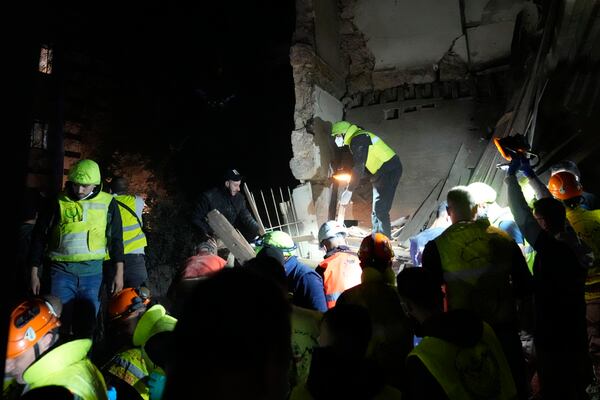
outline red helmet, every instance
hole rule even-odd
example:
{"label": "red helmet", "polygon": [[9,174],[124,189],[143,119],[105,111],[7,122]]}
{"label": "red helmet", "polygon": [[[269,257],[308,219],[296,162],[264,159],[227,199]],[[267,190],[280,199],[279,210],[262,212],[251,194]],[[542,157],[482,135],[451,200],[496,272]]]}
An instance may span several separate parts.
{"label": "red helmet", "polygon": [[362,239],[363,240],[358,251],[358,255],[362,266],[387,266],[391,264],[394,254],[391,243],[387,236],[382,233],[374,233]]}
{"label": "red helmet", "polygon": [[32,347],[47,333],[60,326],[60,322],[54,310],[50,304],[41,299],[31,299],[20,304],[11,312],[6,359],[16,358]]}
{"label": "red helmet", "polygon": [[126,288],[122,290],[110,299],[108,309],[109,319],[114,320],[121,318],[126,318],[131,314],[149,304],[150,302],[150,293],[148,289],[144,287],[138,289],[134,288]]}
{"label": "red helmet", "polygon": [[579,196],[583,193],[583,189],[577,177],[573,173],[566,171],[562,171],[551,176],[548,185],[548,189],[555,198],[562,200],[567,200]]}

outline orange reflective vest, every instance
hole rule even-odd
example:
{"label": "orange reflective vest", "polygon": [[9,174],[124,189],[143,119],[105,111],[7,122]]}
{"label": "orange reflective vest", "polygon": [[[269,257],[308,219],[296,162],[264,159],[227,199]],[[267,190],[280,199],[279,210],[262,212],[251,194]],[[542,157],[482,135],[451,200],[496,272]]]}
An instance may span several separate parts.
{"label": "orange reflective vest", "polygon": [[323,270],[323,278],[325,294],[328,308],[333,308],[342,292],[361,283],[361,278],[362,270],[360,266],[358,257],[354,254],[342,251],[338,251],[331,256],[321,262],[319,265]]}

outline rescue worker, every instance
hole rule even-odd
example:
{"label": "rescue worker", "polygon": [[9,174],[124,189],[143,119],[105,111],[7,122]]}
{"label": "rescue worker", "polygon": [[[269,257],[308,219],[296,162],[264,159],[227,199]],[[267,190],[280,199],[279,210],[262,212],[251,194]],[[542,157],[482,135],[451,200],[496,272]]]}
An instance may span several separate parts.
{"label": "rescue worker", "polygon": [[145,259],[145,248],[147,245],[147,240],[143,228],[143,220],[142,215],[145,204],[144,199],[140,196],[129,193],[129,184],[126,178],[122,177],[114,177],[110,183],[110,190],[118,204],[122,222],[123,230],[124,260],[124,287],[139,287],[145,285],[148,277]]}
{"label": "rescue worker", "polygon": [[583,193],[583,188],[576,176],[570,172],[562,171],[551,176],[548,183],[548,188],[553,197],[562,201],[566,209],[566,217],[578,236],[592,251],[594,260],[592,265],[587,271],[585,287],[586,313],[589,349],[595,373],[596,385],[600,386],[600,209],[590,210],[583,207],[584,200]]}
{"label": "rescue worker", "polygon": [[564,206],[556,199],[543,196],[534,203],[533,213],[525,201],[516,177],[517,171],[522,170],[539,196],[542,185],[537,178],[526,160],[514,157],[509,166],[505,180],[508,191],[508,202],[516,221],[528,242],[535,248],[536,254],[533,271],[535,304],[535,328],[533,332],[537,359],[537,367],[541,399],[587,399],[585,390],[591,379],[591,373],[586,330],[584,289],[586,272],[585,250],[576,235],[566,223],[566,214]]}
{"label": "rescue worker", "polygon": [[259,226],[248,210],[246,205],[245,196],[241,193],[241,183],[243,176],[235,169],[228,169],[224,175],[224,186],[214,188],[204,192],[200,195],[195,204],[192,214],[192,224],[197,228],[200,235],[200,241],[216,240],[213,230],[209,226],[207,217],[208,213],[214,209],[218,210],[235,228],[238,228],[246,239],[251,243],[259,234]]}
{"label": "rescue worker", "polygon": [[473,197],[474,201],[478,207],[476,219],[488,219],[491,225],[502,230],[512,237],[522,251],[531,272],[532,270],[535,253],[531,245],[527,243],[514,219],[509,207],[502,207],[496,202],[497,196],[497,192],[490,186],[482,182],[473,182],[467,186]]}
{"label": "rescue worker", "polygon": [[[157,333],[173,330],[177,321],[176,319],[167,314],[163,306],[157,304],[147,309],[150,300],[149,291],[145,288],[136,289],[132,288],[125,288],[110,300],[108,312],[111,320],[110,334],[120,341],[120,348],[112,358],[104,365],[102,369],[108,382],[117,389],[118,396],[123,389],[123,384],[127,384],[135,389],[143,400],[153,399],[150,382],[164,386],[164,379],[156,379],[166,374],[150,358],[145,350],[144,346],[149,339]],[[154,373],[155,377],[151,381],[150,376]],[[157,392],[162,393],[162,388]]]}
{"label": "rescue worker", "polygon": [[[551,166],[550,170],[551,176],[564,171],[572,173],[582,185],[583,184],[582,177],[579,169],[576,164],[572,161],[568,160],[563,160]],[[582,199],[580,204],[584,208],[588,210],[596,210],[600,209],[600,199],[595,194],[588,192],[584,190],[581,194]]]}
{"label": "rescue worker", "polygon": [[353,167],[352,178],[345,191],[341,194],[340,205],[347,205],[350,201],[352,194],[359,185],[365,171],[369,175],[373,190],[372,221],[372,232],[383,232],[387,237],[391,237],[391,223],[389,214],[400,178],[402,174],[402,165],[398,156],[392,149],[377,136],[347,121],[338,121],[332,125],[331,133],[338,147],[348,146],[353,157]]}
{"label": "rescue worker", "polygon": [[31,389],[48,386],[59,386],[67,388],[73,394],[84,400],[102,400],[107,399],[107,389],[101,373],[86,356],[92,345],[91,339],[79,339],[55,347],[59,338],[58,328],[60,321],[51,304],[41,299],[34,298],[21,303],[11,312],[5,369],[5,375],[15,378],[18,383],[25,384],[25,392]]}
{"label": "rescue worker", "polygon": [[101,176],[98,164],[91,160],[80,160],[71,167],[64,190],[58,197],[55,205],[37,219],[33,235],[30,260],[31,270],[31,290],[36,295],[40,293],[40,282],[39,271],[44,253],[48,261],[50,287],[45,289],[60,299],[63,305],[63,311],[61,318],[63,332],[78,337],[91,337],[100,305],[99,295],[102,282],[102,265],[107,252],[113,261],[115,270],[114,277],[109,284],[112,293],[116,293],[123,288],[123,234],[120,215],[116,201],[110,194],[101,191]]}
{"label": "rescue worker", "polygon": [[347,229],[344,225],[337,221],[328,221],[321,225],[318,234],[318,238],[320,246],[325,249],[326,253],[323,261],[320,262],[316,270],[323,279],[327,307],[330,309],[334,307],[339,296],[345,290],[360,284],[362,271],[359,264],[360,262],[355,253],[350,250],[346,243]]}
{"label": "rescue worker", "polygon": [[343,292],[337,301],[337,305],[352,304],[362,306],[368,310],[372,324],[372,335],[367,353],[367,357],[375,362],[383,371],[383,376],[386,383],[398,389],[402,390],[404,382],[404,360],[413,347],[413,333],[406,315],[402,309],[399,297],[395,287],[395,274],[392,268],[394,253],[389,239],[383,233],[373,233],[362,240],[358,253],[362,272],[360,284]]}
{"label": "rescue worker", "polygon": [[492,328],[484,321],[469,310],[453,310],[443,313],[443,293],[436,279],[425,268],[405,268],[397,275],[397,288],[405,312],[416,322],[417,334],[423,338],[407,357],[407,388],[404,393],[406,399],[447,399],[451,400],[476,399],[516,399],[517,393],[513,378],[501,346]]}
{"label": "rescue worker", "polygon": [[269,400],[286,399],[288,391],[288,371],[292,361],[290,343],[290,305],[280,287],[273,281],[256,273],[247,267],[225,269],[198,284],[188,302],[174,332],[173,346],[167,365],[167,381],[164,399],[226,399]]}
{"label": "rescue worker", "polygon": [[292,304],[300,307],[323,312],[327,311],[327,304],[324,291],[323,280],[320,275],[307,265],[299,261],[295,253],[297,247],[290,235],[282,231],[273,231],[265,234],[257,241],[257,246],[254,250],[258,253],[265,247],[274,247],[282,251],[285,258],[284,267],[288,284],[288,290],[292,295]]}
{"label": "rescue worker", "polygon": [[372,361],[366,358],[367,349],[372,335],[370,315],[366,309],[357,305],[346,304],[337,306],[329,310],[324,314],[320,329],[319,346],[313,350],[310,372],[307,383],[294,388],[289,400],[334,399],[372,399],[393,400],[402,398],[401,391],[385,384],[381,371]]}
{"label": "rescue worker", "polygon": [[470,310],[492,326],[502,346],[510,366],[517,388],[519,398],[527,398],[527,380],[524,357],[519,336],[519,316],[517,312],[517,302],[519,301],[524,314],[522,320],[532,318],[524,312],[531,309],[532,278],[520,249],[507,233],[497,228],[492,227],[487,219],[475,221],[478,208],[469,189],[464,186],[458,186],[451,189],[447,195],[448,210],[452,223],[440,236],[426,245],[423,254],[423,268],[427,268],[445,289],[447,294],[447,306],[448,310],[463,309]]}
{"label": "rescue worker", "polygon": [[436,218],[429,228],[410,238],[409,237],[410,247],[409,252],[412,264],[418,267],[422,266],[422,253],[426,244],[440,235],[447,227],[451,225],[451,221],[447,211],[447,203],[443,200],[438,207],[436,214]]}

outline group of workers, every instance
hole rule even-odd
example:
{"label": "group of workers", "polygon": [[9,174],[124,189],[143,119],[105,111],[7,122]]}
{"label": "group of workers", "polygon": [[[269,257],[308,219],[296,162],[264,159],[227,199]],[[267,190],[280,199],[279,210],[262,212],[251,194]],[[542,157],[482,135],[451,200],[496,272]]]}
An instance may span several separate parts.
{"label": "group of workers", "polygon": [[[541,182],[525,158],[513,157],[507,170],[508,208],[497,205],[495,190],[479,182],[450,189],[432,227],[411,239],[411,263],[397,274],[392,267],[394,259],[389,212],[403,168],[396,153],[375,135],[343,120],[333,125],[332,134],[337,146],[349,146],[355,161],[355,176],[339,201],[347,205],[360,178],[367,170],[373,186],[373,233],[363,238],[357,254],[347,244],[348,229],[339,221],[327,221],[319,228],[318,241],[326,255],[315,269],[297,256],[297,245],[288,233],[274,230],[261,236],[240,192],[242,176],[233,168],[224,175],[224,186],[200,194],[191,222],[201,231],[201,241],[174,278],[164,305],[151,303],[143,254],[146,244],[141,215],[143,200],[127,193],[126,181],[114,178],[112,195],[101,191],[100,169],[93,160],[81,160],[70,169],[64,192],[37,219],[31,247],[31,290],[35,296],[18,304],[11,312],[3,394],[8,398],[157,399],[191,398],[302,399],[340,398],[388,399],[587,399],[600,380],[600,214],[595,197],[583,191],[579,171],[568,162],[554,168],[548,186]],[[210,210],[217,209],[255,245],[256,257],[231,269],[218,254],[218,239],[205,219]],[[104,316],[105,336],[91,341],[98,314]],[[536,194],[531,207],[523,195],[522,182],[527,181]],[[39,269],[44,257],[49,262],[41,275]],[[524,338],[532,338],[533,346],[524,346]],[[102,291],[109,297],[101,307]]]}

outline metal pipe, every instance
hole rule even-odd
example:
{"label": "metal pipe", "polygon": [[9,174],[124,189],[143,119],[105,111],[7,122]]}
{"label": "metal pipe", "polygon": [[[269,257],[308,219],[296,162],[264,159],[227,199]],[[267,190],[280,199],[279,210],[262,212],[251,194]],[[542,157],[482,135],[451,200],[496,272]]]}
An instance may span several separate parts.
{"label": "metal pipe", "polygon": [[270,229],[271,228],[273,227],[272,222],[270,218],[268,207],[267,207],[265,198],[263,193],[261,189],[260,192],[262,198],[263,202],[263,203],[267,217]]}
{"label": "metal pipe", "polygon": [[274,193],[272,188],[270,188],[271,193],[277,219],[279,225],[281,226],[281,220],[279,216],[279,213],[277,203],[275,198]]}

